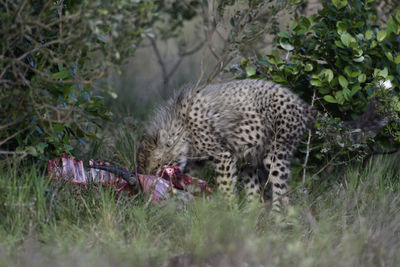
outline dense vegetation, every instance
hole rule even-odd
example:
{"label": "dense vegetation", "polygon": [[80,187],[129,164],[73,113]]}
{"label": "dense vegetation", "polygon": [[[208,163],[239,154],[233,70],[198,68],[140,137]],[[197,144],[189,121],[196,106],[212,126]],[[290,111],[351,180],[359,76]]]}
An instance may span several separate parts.
{"label": "dense vegetation", "polygon": [[[311,141],[311,161],[318,166],[311,166],[316,172],[322,162],[334,161],[339,162],[343,161],[343,155],[347,159],[355,158],[359,159],[376,152],[397,150],[400,142],[400,100],[398,96],[400,92],[400,8],[386,21],[378,21],[377,11],[374,7],[374,1],[350,1],[334,1],[324,5],[323,9],[316,14],[306,17],[302,16],[292,21],[285,30],[280,31],[275,40],[278,49],[264,57],[260,57],[254,64],[249,60],[242,60],[241,70],[247,77],[266,78],[282,84],[290,88],[327,115],[326,118],[317,122],[314,137]],[[363,113],[372,98],[379,99],[380,106],[377,110],[388,118],[389,123],[383,132],[375,138],[374,142],[369,141],[357,143],[352,139],[345,138],[355,129],[344,129],[341,120],[354,120]],[[391,80],[393,85],[389,90],[384,90],[379,85],[379,81]],[[329,136],[333,132],[342,132],[342,137],[329,140]],[[304,146],[299,150],[305,153],[310,151],[309,147]],[[297,171],[301,169],[300,164]]]}

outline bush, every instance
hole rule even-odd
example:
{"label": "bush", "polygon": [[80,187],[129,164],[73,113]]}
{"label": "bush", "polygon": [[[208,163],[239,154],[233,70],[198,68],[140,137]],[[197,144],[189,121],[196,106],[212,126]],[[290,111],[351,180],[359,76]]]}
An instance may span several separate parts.
{"label": "bush", "polygon": [[[308,17],[301,17],[292,21],[286,30],[279,33],[275,39],[278,49],[252,65],[249,60],[242,60],[242,68],[248,77],[266,78],[289,87],[310,103],[315,90],[315,105],[320,111],[327,112],[330,117],[318,127],[321,133],[328,124],[335,126],[340,125],[340,120],[353,120],[361,114],[372,97],[379,95],[383,101],[385,112],[389,113],[393,121],[399,121],[400,104],[398,96],[400,81],[400,9],[386,22],[386,26],[382,27],[376,24],[377,18],[375,4],[372,0],[333,0],[324,4],[322,9],[315,15]],[[400,130],[397,124],[393,123],[388,125],[384,134],[380,135],[377,139],[381,144],[386,143],[386,148],[394,144],[398,147],[400,140]],[[314,149],[319,148],[319,152],[312,153],[314,157],[322,158],[324,150],[334,152],[331,144],[314,141]],[[392,80],[393,87],[390,91],[376,90],[378,82],[387,79]],[[352,150],[362,145],[349,142],[347,148]],[[341,147],[346,146],[341,139],[334,139]]]}
{"label": "bush", "polygon": [[0,80],[0,153],[2,157],[12,155],[54,156],[72,149],[72,145],[78,141],[83,143],[91,138],[96,138],[96,131],[110,115],[94,87],[96,81],[105,75],[110,66],[122,63],[128,56],[132,55],[141,39],[143,30],[150,23],[154,6],[152,2],[140,1],[85,1],[81,0],[67,1],[0,1]]}

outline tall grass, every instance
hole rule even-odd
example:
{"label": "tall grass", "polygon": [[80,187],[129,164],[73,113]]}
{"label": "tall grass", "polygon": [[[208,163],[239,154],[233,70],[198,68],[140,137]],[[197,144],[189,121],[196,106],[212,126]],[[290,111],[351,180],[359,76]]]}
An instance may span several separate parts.
{"label": "tall grass", "polygon": [[131,198],[124,197],[116,199],[113,191],[103,188],[92,188],[82,191],[64,184],[51,182],[39,167],[20,169],[18,162],[3,167],[3,171],[0,175],[0,266],[35,266],[50,265],[73,266],[154,266],[161,265],[168,266],[181,265],[246,266],[398,266],[400,262],[400,180],[398,155],[376,158],[366,164],[349,166],[345,171],[324,174],[324,182],[316,181],[309,189],[308,196],[296,191],[292,197],[292,204],[285,214],[271,214],[260,204],[245,204],[233,205],[225,201],[216,193],[210,202],[200,198],[185,207],[171,200],[165,208],[146,204],[147,200],[142,196]]}

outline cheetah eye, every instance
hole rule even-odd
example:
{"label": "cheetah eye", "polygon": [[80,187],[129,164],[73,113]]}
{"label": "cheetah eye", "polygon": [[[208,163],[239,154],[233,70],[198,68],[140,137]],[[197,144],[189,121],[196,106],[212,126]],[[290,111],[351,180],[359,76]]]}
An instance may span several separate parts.
{"label": "cheetah eye", "polygon": [[166,143],[166,147],[170,148],[170,146],[171,148],[174,142],[173,140],[170,140]]}

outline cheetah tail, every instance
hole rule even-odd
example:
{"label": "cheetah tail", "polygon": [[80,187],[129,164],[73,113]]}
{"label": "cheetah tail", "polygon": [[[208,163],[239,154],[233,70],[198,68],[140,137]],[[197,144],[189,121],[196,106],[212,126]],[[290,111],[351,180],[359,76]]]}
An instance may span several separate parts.
{"label": "cheetah tail", "polygon": [[351,121],[345,121],[344,125],[353,129],[359,129],[362,131],[352,133],[352,139],[357,142],[361,142],[367,139],[376,135],[385,127],[388,122],[388,114],[384,112],[379,112],[379,98],[376,97],[371,99],[366,109],[363,114],[356,119]]}
{"label": "cheetah tail", "polygon": [[[389,122],[390,112],[383,110],[382,104],[380,103],[381,97],[375,95],[371,100],[363,114],[359,116],[356,120],[349,121],[345,121],[344,125],[354,129],[360,129],[361,131],[352,134],[353,140],[359,142],[367,139],[373,137],[381,131],[386,125]],[[385,81],[380,81],[377,86],[377,90],[381,89],[387,91],[391,92],[392,84],[389,79]]]}

